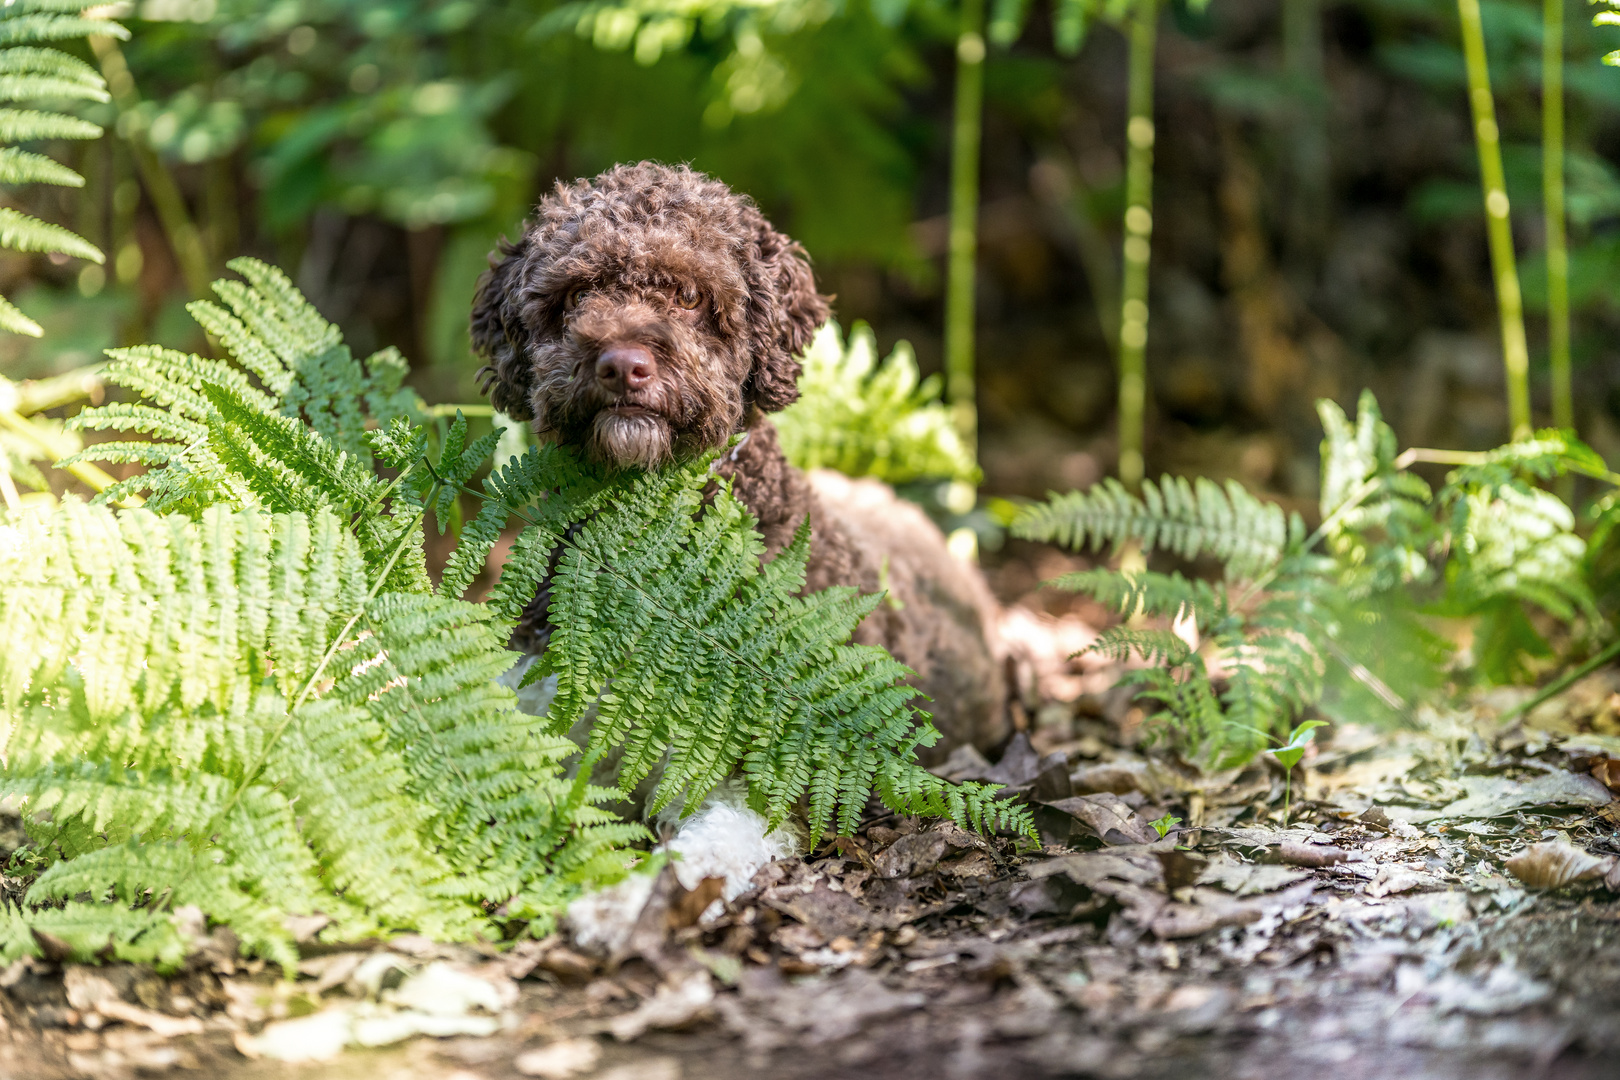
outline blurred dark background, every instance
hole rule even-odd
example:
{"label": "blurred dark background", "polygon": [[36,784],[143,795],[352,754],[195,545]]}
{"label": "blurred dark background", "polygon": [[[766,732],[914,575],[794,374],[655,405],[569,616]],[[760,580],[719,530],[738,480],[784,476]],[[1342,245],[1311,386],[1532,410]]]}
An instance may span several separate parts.
{"label": "blurred dark background", "polygon": [[[89,179],[88,190],[22,189],[18,204],[74,228],[109,253],[106,269],[38,256],[0,254],[0,289],[46,326],[45,338],[0,340],[0,372],[24,379],[91,362],[106,345],[150,340],[203,349],[181,305],[192,295],[169,216],[131,148],[150,148],[176,186],[212,275],[237,253],[280,263],[360,352],[395,343],[416,364],[415,382],[430,401],[476,400],[464,320],[488,250],[553,183],[641,157],[690,162],[752,195],[809,249],[842,322],[870,321],[883,348],[909,339],[925,372],[940,368],[955,25],[951,6],[876,0],[782,0],[752,7],[340,0],[147,0],[120,15],[134,36],[123,48],[135,96],[95,114],[118,134],[60,150]],[[1202,12],[1172,2],[1160,23],[1147,469],[1229,476],[1303,505],[1316,494],[1317,397],[1351,405],[1362,386],[1376,391],[1405,443],[1479,449],[1507,438],[1502,367],[1455,6],[1445,0],[1215,0]],[[1107,24],[1092,25],[1077,56],[1059,55],[1045,4],[1033,7],[1015,44],[988,52],[980,227],[978,364],[985,488],[1028,496],[1089,483],[1113,467],[1113,362],[1100,313],[1117,290],[1125,131],[1125,39]],[[1567,4],[1570,215],[1577,427],[1612,462],[1620,459],[1620,315],[1609,287],[1620,265],[1620,74],[1598,63],[1620,32],[1589,27],[1587,6]],[[1547,422],[1540,172],[1540,3],[1500,0],[1482,4],[1528,313],[1538,423]]]}

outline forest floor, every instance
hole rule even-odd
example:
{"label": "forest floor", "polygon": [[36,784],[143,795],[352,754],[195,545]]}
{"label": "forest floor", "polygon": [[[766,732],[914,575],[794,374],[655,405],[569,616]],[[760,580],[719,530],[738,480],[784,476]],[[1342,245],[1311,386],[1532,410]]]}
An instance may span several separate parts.
{"label": "forest floor", "polygon": [[[161,1075],[310,1080],[496,1080],[524,1076],[594,1080],[730,1080],[767,1075],[783,1078],[1163,1077],[1550,1078],[1581,1080],[1620,1075],[1620,904],[1616,898],[1620,773],[1620,671],[1601,671],[1505,727],[1496,718],[1521,697],[1505,690],[1444,710],[1422,708],[1399,733],[1340,726],[1316,746],[1288,784],[1266,761],[1212,776],[1136,745],[1140,715],[1122,693],[1103,691],[1117,673],[1069,661],[1085,622],[1025,607],[1010,625],[1023,691],[1022,732],[993,765],[969,750],[955,753],[942,772],[1003,782],[1035,806],[1042,844],[973,836],[951,825],[872,814],[856,836],[761,871],[752,890],[720,910],[713,881],[687,893],[666,867],[631,939],[613,958],[588,958],[557,937],[500,952],[409,938],[363,946],[311,946],[295,981],[240,958],[222,931],[171,978],[128,965],[81,966],[25,959],[0,973],[0,1080]],[[1564,887],[1531,888],[1541,873]]]}

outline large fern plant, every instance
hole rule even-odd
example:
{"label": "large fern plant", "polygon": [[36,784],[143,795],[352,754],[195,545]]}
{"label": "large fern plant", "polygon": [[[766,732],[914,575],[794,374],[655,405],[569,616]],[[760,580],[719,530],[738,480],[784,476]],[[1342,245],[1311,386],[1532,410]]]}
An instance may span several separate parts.
{"label": "large fern plant", "polygon": [[[237,929],[246,946],[289,963],[294,956],[285,916],[322,912],[338,937],[406,927],[450,938],[486,933],[489,909],[543,926],[579,886],[623,872],[622,845],[645,834],[594,806],[610,793],[563,775],[573,744],[545,733],[493,679],[510,666],[505,625],[489,608],[434,595],[424,568],[421,523],[435,484],[418,485],[416,472],[463,480],[458,451],[409,464],[392,482],[376,477],[363,436],[376,415],[405,410],[400,365],[384,354],[361,366],[277,271],[244,261],[251,284],[220,283],[230,311],[208,304],[193,308],[243,364],[143,349],[118,355],[108,379],[142,392],[143,404],[111,404],[79,414],[83,427],[133,426],[175,441],[100,444],[103,460],[147,462],[148,509],[123,512],[69,501],[54,509],[29,508],[0,520],[0,721],[7,764],[0,790],[20,800],[44,870],[0,932],[0,953],[15,956],[53,938],[70,951],[173,959],[183,952],[173,911],[188,904]],[[104,502],[138,486],[103,492]]]}
{"label": "large fern plant", "polygon": [[[233,262],[246,281],[217,284],[223,305],[199,302],[190,309],[231,355],[217,359],[147,348],[116,351],[105,377],[140,399],[83,410],[75,424],[150,436],[93,445],[77,459],[140,463],[146,470],[99,499],[147,491],[146,510],[131,514],[74,504],[3,525],[6,640],[31,642],[0,665],[13,768],[5,775],[50,863],[8,925],[12,953],[51,933],[83,953],[111,943],[127,955],[176,955],[173,908],[190,904],[236,926],[250,945],[286,961],[291,955],[281,916],[316,909],[334,918],[333,934],[402,925],[452,937],[477,931],[487,906],[543,923],[572,889],[622,869],[622,845],[641,833],[593,808],[608,792],[589,783],[594,763],[615,752],[622,791],[661,766],[655,804],[699,797],[737,769],[748,778],[751,803],[776,822],[803,803],[814,831],[852,829],[873,790],[897,811],[948,815],[965,825],[1030,831],[1029,815],[985,785],[949,785],[919,768],[910,751],[936,737],[886,652],[843,643],[877,599],[838,589],[801,598],[808,533],[765,566],[751,517],[699,460],[655,473],[598,471],[557,446],[536,447],[492,472],[436,590],[426,574],[421,525],[430,510],[441,520],[496,446],[498,432],[470,442],[464,417],[434,440],[391,352],[360,362],[278,271],[249,259]],[[554,633],[534,677],[556,676],[556,698],[543,722],[514,713],[512,695],[492,682],[515,658],[499,645],[548,571]],[[510,517],[527,522],[488,604],[458,600]],[[595,718],[581,767],[564,783],[562,759],[581,750],[560,736],[589,711]]]}
{"label": "large fern plant", "polygon": [[[63,139],[96,139],[103,133],[100,125],[59,112],[13,106],[44,101],[109,101],[102,77],[86,63],[64,52],[39,44],[97,34],[127,39],[128,31],[112,21],[82,17],[85,5],[74,0],[9,0],[0,10],[0,103],[0,185],[39,183],[81,188],[85,181],[77,172],[42,154],[21,148],[18,144]],[[13,251],[64,254],[101,264],[105,258],[98,248],[66,228],[45,222],[12,207],[0,207],[0,245]],[[42,327],[5,298],[0,296],[0,329],[40,337]]]}
{"label": "large fern plant", "polygon": [[[857,624],[882,598],[839,587],[800,597],[809,550],[808,528],[767,565],[751,513],[712,477],[708,457],[654,472],[610,472],[585,464],[567,449],[547,445],[509,462],[485,480],[482,511],[466,527],[439,585],[444,596],[464,589],[513,515],[528,524],[513,546],[489,602],[505,618],[515,621],[544,578],[550,585],[551,643],[526,678],[558,680],[547,723],[559,735],[592,713],[586,764],[617,754],[618,783],[625,793],[659,767],[653,810],[685,797],[688,807],[738,768],[749,781],[749,802],[776,824],[804,799],[812,834],[853,831],[872,790],[895,811],[948,816],[965,826],[1030,830],[1027,810],[997,799],[991,785],[944,783],[917,765],[912,750],[937,740],[937,731],[910,706],[916,692],[900,682],[909,672],[880,648],[844,644]],[[405,467],[423,452],[422,436],[401,419],[379,443],[392,465]]]}
{"label": "large fern plant", "polygon": [[[1428,630],[1420,615],[1464,616],[1475,620],[1473,664],[1488,681],[1509,681],[1523,674],[1528,657],[1548,650],[1526,613],[1527,604],[1564,621],[1598,617],[1582,571],[1584,548],[1569,507],[1533,482],[1569,471],[1608,476],[1602,459],[1567,433],[1551,431],[1480,454],[1400,453],[1371,393],[1363,394],[1354,423],[1331,400],[1318,403],[1323,423],[1321,525],[1314,530],[1236,485],[1168,478],[1133,495],[1113,481],[1023,509],[1011,527],[1015,535],[1093,551],[1134,542],[1147,554],[1160,548],[1183,559],[1215,558],[1225,569],[1220,582],[1189,579],[1178,572],[1093,570],[1065,575],[1054,584],[1091,594],[1127,620],[1102,634],[1093,648],[1114,658],[1147,661],[1125,677],[1158,705],[1157,729],[1189,754],[1214,762],[1242,761],[1288,731],[1307,708],[1350,720],[1408,711],[1410,697],[1442,679],[1449,646]],[[1457,464],[1438,491],[1409,469],[1414,463],[1439,457]]]}
{"label": "large fern plant", "polygon": [[[279,514],[214,506],[195,518],[67,503],[50,512],[26,512],[0,526],[0,721],[5,735],[4,795],[21,800],[29,833],[47,867],[0,925],[0,955],[10,959],[50,941],[82,957],[102,952],[174,962],[186,953],[174,911],[187,904],[236,929],[245,946],[290,965],[296,957],[285,917],[320,912],[332,919],[331,934],[347,939],[394,927],[452,938],[488,933],[485,904],[547,919],[578,883],[619,868],[613,848],[640,833],[589,805],[604,794],[563,779],[560,764],[573,745],[541,734],[494,679],[509,663],[488,610],[421,592],[388,591],[389,568],[369,569],[347,521],[327,511]],[[395,545],[395,557],[415,540],[406,533]]]}

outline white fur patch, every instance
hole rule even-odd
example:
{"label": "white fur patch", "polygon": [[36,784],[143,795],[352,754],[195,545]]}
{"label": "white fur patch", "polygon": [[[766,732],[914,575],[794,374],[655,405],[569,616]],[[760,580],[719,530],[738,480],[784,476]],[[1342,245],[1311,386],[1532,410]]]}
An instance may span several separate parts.
{"label": "white fur patch", "polygon": [[[756,872],[774,860],[800,856],[805,842],[797,830],[788,825],[768,831],[766,819],[745,805],[741,782],[722,784],[689,818],[677,819],[676,835],[656,850],[666,850],[675,856],[673,865],[676,878],[685,889],[694,889],[706,878],[723,878],[722,900],[714,901],[701,917],[700,922],[711,922],[724,912],[724,904],[747,891]],[[579,898],[569,906],[565,920],[578,946],[613,952],[625,944],[649,896],[653,880],[649,874],[633,874],[625,881]]]}
{"label": "white fur patch", "polygon": [[685,889],[693,889],[706,878],[724,878],[723,900],[730,901],[746,891],[756,873],[771,861],[798,856],[802,848],[801,838],[785,828],[768,831],[766,819],[747,807],[724,802],[706,802],[702,809],[680,824],[678,832],[664,846],[678,857],[674,865],[675,875]]}
{"label": "white fur patch", "polygon": [[654,880],[652,875],[645,873],[633,873],[614,885],[582,896],[570,903],[565,916],[565,921],[578,947],[613,954],[626,944],[638,918],[650,895]]}
{"label": "white fur patch", "polygon": [[[680,801],[660,812],[656,825],[674,829],[674,835],[656,850],[666,850],[675,856],[674,873],[684,889],[694,889],[706,878],[724,878],[723,901],[734,899],[748,889],[756,872],[774,860],[800,856],[806,843],[801,831],[793,821],[770,831],[766,819],[746,805],[746,783],[733,777],[713,790],[694,814],[682,819]],[[653,876],[633,873],[622,882],[583,896],[571,903],[564,919],[579,946],[611,953],[624,946],[651,891]],[[515,691],[520,712],[545,717],[556,694],[557,676],[551,676],[525,687],[520,685],[538,656],[526,655],[495,680]],[[723,912],[723,902],[716,901],[703,913],[702,921],[710,922]]]}

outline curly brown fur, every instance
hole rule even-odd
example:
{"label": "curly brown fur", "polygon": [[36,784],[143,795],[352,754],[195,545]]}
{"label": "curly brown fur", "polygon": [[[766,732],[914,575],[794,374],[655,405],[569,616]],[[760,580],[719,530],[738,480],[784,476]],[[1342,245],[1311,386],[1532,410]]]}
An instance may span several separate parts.
{"label": "curly brown fur", "polygon": [[[773,229],[753,203],[700,173],[643,162],[558,188],[539,205],[537,220],[516,245],[502,245],[502,259],[480,283],[472,317],[472,346],[490,362],[481,372],[495,405],[518,419],[532,420],[540,436],[582,446],[607,464],[655,466],[675,456],[723,444],[740,426],[750,404],[774,411],[796,400],[800,353],[828,312],[826,299],[817,294],[804,250]],[[604,353],[616,345],[636,345],[651,353],[651,378],[644,386],[612,388],[594,375]]]}
{"label": "curly brown fur", "polygon": [[[503,243],[477,290],[471,325],[473,346],[488,363],[479,373],[496,407],[531,424],[542,439],[581,447],[595,459],[615,467],[653,467],[685,455],[724,446],[739,431],[748,435],[720,464],[736,495],[755,513],[770,557],[779,552],[808,514],[814,527],[807,586],[854,585],[868,592],[888,587],[893,600],[865,620],[856,639],[885,645],[915,671],[946,740],[934,755],[964,741],[987,747],[1005,734],[999,670],[985,641],[989,596],[977,574],[948,558],[939,532],[919,512],[890,507],[879,520],[821,504],[809,480],[786,461],[766,414],[796,401],[800,353],[828,313],[802,248],[772,227],[750,200],[696,171],[644,162],[558,187],[538,205],[536,220],[516,244]],[[550,589],[542,588],[519,627],[513,644],[531,651],[545,647]]]}

